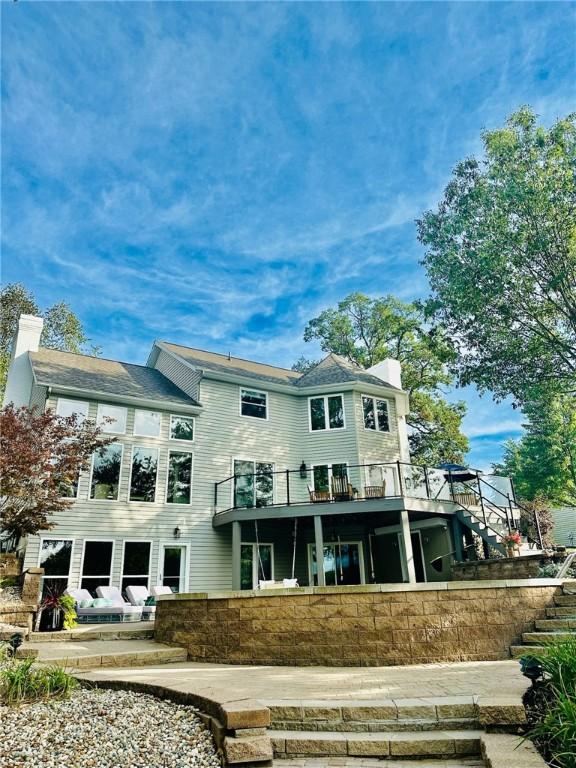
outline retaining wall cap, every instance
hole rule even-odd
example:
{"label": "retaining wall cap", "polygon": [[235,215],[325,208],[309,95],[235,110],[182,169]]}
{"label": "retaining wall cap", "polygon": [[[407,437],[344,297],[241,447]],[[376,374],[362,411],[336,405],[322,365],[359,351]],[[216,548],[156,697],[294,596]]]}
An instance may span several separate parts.
{"label": "retaining wall cap", "polygon": [[24,572],[24,574],[28,573],[33,574],[38,574],[43,575],[44,573],[44,569],[35,567],[36,568],[27,568]]}

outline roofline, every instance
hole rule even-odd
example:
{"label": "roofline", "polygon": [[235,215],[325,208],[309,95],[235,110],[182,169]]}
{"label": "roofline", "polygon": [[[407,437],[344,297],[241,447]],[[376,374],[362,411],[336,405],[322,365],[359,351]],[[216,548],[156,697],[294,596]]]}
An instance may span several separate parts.
{"label": "roofline", "polygon": [[173,346],[180,347],[193,351],[197,350],[198,351],[220,356],[227,360],[232,359],[264,366],[293,374],[295,379],[304,375],[291,369],[241,357],[236,356],[228,357],[228,355],[200,348],[194,348],[168,341],[157,340],[154,343],[165,348],[163,345],[170,344]]}

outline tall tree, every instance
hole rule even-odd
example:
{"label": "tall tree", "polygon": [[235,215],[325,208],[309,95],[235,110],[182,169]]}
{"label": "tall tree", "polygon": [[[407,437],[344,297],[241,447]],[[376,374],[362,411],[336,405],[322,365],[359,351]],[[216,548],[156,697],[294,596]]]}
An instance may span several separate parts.
{"label": "tall tree", "polygon": [[[463,403],[449,404],[442,395],[442,387],[451,383],[453,378],[446,372],[446,364],[455,360],[452,345],[439,328],[430,333],[425,327],[421,310],[414,304],[405,303],[392,296],[374,300],[360,293],[353,293],[340,302],[336,308],[327,309],[307,324],[304,334],[304,341],[318,340],[323,351],[336,353],[363,367],[369,367],[388,357],[396,358],[402,363],[402,386],[410,394],[410,411],[407,421],[410,428],[409,441],[413,459],[432,465],[445,461],[461,462],[468,449],[468,441],[459,429],[466,409]],[[297,364],[300,370],[305,370],[308,361],[301,358]]]}
{"label": "tall tree", "polygon": [[428,248],[424,260],[432,291],[427,311],[448,330],[460,353],[451,365],[463,385],[473,382],[482,390],[492,391],[499,399],[511,394],[519,404],[530,400],[544,383],[563,393],[576,393],[576,116],[571,114],[547,129],[537,124],[536,115],[526,106],[511,116],[504,128],[483,133],[484,159],[469,158],[457,165],[436,212],[427,211],[417,223],[420,241]]}
{"label": "tall tree", "polygon": [[[0,403],[3,397],[10,360],[12,341],[17,328],[19,318],[21,314],[41,315],[44,319],[44,326],[40,346],[76,353],[85,351],[88,340],[85,335],[80,321],[65,302],[59,302],[42,311],[39,307],[32,293],[19,283],[6,284],[0,294]],[[92,354],[100,354],[97,348],[91,347],[87,350]]]}

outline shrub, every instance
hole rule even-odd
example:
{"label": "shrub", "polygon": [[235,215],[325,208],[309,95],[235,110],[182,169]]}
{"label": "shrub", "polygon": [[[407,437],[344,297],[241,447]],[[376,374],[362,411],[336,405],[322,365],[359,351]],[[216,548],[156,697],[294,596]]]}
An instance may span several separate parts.
{"label": "shrub", "polygon": [[73,690],[77,688],[80,683],[60,667],[54,666],[43,668],[33,668],[33,659],[26,659],[12,662],[0,669],[0,697],[7,705],[16,705],[48,698],[68,698]]}

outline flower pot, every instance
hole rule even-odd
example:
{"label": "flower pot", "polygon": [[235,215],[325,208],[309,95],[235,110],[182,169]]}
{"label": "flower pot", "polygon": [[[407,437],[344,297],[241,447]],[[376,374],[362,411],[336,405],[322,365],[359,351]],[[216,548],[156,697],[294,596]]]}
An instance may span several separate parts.
{"label": "flower pot", "polygon": [[39,626],[39,632],[48,632],[61,631],[63,627],[64,617],[64,611],[60,608],[45,608],[41,610]]}

